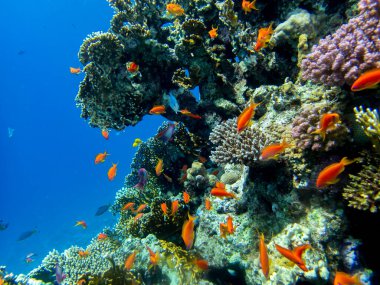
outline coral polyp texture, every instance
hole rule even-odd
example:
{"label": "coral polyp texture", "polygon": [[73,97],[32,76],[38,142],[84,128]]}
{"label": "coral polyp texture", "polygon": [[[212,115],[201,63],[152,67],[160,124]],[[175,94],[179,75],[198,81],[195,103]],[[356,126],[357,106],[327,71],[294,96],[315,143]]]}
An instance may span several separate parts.
{"label": "coral polyp texture", "polygon": [[380,68],[380,2],[377,0],[361,0],[358,5],[360,11],[358,16],[351,19],[348,23],[343,25],[333,34],[321,39],[318,45],[313,46],[312,51],[302,62],[301,69],[303,79],[332,86],[336,85],[351,84],[356,80],[361,73],[373,68]]}
{"label": "coral polyp texture", "polygon": [[359,124],[363,130],[366,135],[368,136],[372,143],[374,148],[379,152],[380,152],[380,118],[377,109],[373,109],[369,108],[364,109],[363,106],[360,106],[353,109],[355,114],[356,120]]}

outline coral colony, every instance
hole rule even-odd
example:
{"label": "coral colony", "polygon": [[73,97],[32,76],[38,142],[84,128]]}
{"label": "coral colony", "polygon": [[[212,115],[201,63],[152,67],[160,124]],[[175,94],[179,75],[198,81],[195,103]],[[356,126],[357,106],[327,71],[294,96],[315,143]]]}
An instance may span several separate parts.
{"label": "coral colony", "polygon": [[[106,228],[83,249],[74,245],[63,252],[52,250],[39,266],[26,275],[10,276],[3,270],[0,275],[9,284],[53,284],[58,267],[57,283],[64,284],[371,284],[373,272],[360,263],[358,246],[342,247],[353,242],[347,229],[347,211],[358,211],[373,216],[380,204],[380,122],[376,103],[380,96],[376,68],[380,68],[380,4],[379,0],[341,1],[320,0],[314,1],[218,1],[210,0],[165,2],[160,0],[135,1],[108,0],[114,12],[108,32],[96,32],[87,37],[80,48],[79,57],[85,75],[76,98],[82,116],[93,128],[121,130],[137,123],[155,107],[162,111],[151,116],[163,116],[168,120],[147,141],[137,143],[130,174],[117,173],[126,177],[124,186],[118,190],[110,210],[118,219],[113,228]],[[263,159],[262,150],[269,145],[273,153]],[[349,87],[355,82],[363,87],[357,92]],[[201,100],[197,101],[193,92],[198,88]],[[255,110],[247,110],[255,102]],[[375,70],[370,76],[365,72]]]}

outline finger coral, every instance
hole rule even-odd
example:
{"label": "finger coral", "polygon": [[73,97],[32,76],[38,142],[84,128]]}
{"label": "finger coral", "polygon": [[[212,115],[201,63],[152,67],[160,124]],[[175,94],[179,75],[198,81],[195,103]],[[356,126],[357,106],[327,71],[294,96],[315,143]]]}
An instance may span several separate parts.
{"label": "finger coral", "polygon": [[305,80],[310,80],[332,86],[336,85],[351,84],[356,80],[361,73],[372,68],[380,67],[380,2],[377,0],[360,0],[359,7],[360,12],[358,16],[351,19],[347,24],[343,25],[333,34],[328,36],[320,41],[318,45],[312,47],[312,51],[302,62],[301,66],[302,78]]}
{"label": "finger coral", "polygon": [[362,106],[358,107],[354,108],[354,109],[356,120],[360,125],[364,131],[365,133],[370,139],[375,149],[380,152],[380,120],[379,115],[377,109],[371,110],[373,109],[368,108],[364,110]]}

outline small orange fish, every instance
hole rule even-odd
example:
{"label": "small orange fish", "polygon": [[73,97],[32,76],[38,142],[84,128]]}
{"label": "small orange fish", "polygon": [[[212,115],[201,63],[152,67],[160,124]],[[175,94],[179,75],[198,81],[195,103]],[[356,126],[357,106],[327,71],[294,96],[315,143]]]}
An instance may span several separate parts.
{"label": "small orange fish", "polygon": [[220,223],[220,235],[222,238],[226,238],[226,237],[228,233],[227,229],[227,225],[224,223]]}
{"label": "small orange fish", "polygon": [[100,153],[96,155],[95,159],[94,163],[95,161],[95,164],[97,164],[105,162],[106,156],[111,155],[109,154],[105,151],[104,153]]}
{"label": "small orange fish", "polygon": [[98,237],[97,238],[98,241],[104,240],[108,238],[108,235],[104,233],[99,233]]}
{"label": "small orange fish", "polygon": [[81,221],[77,221],[75,225],[76,226],[82,226],[83,229],[86,229],[87,227],[87,225],[85,221],[83,220]]}
{"label": "small orange fish", "polygon": [[278,143],[272,144],[268,146],[264,147],[264,148],[261,153],[260,158],[261,160],[278,159],[279,155],[283,152],[284,152],[286,148],[290,147],[291,145],[285,142],[287,141],[283,140],[282,143]]}
{"label": "small orange fish", "polygon": [[308,270],[303,259],[302,260],[302,255],[305,250],[311,248],[310,244],[303,245],[296,247],[292,250],[287,249],[275,244],[276,249],[285,257],[296,264],[299,268],[306,272],[308,271]]}
{"label": "small orange fish", "polygon": [[70,67],[70,73],[73,74],[78,74],[82,72],[80,68],[78,68]]}
{"label": "small orange fish", "polygon": [[147,204],[141,204],[134,212],[132,209],[133,212],[138,213],[144,210],[147,206]]}
{"label": "small orange fish", "polygon": [[227,231],[229,234],[233,234],[235,231],[236,226],[235,228],[233,225],[233,218],[230,216],[228,216],[227,219]]}
{"label": "small orange fish", "polygon": [[218,27],[216,28],[212,27],[212,29],[208,32],[210,37],[211,38],[213,39],[217,37],[218,36],[217,29],[218,31]]}
{"label": "small orange fish", "polygon": [[171,215],[174,216],[178,210],[179,206],[179,202],[178,200],[174,200],[173,202],[172,200],[171,209]]}
{"label": "small orange fish", "polygon": [[191,113],[189,110],[185,109],[181,110],[179,112],[184,115],[185,115],[194,119],[201,119],[201,116]]}
{"label": "small orange fish", "polygon": [[171,14],[172,15],[177,16],[181,16],[185,14],[184,11],[184,10],[181,5],[173,3],[168,3],[166,7],[167,12]]}
{"label": "small orange fish", "polygon": [[116,176],[117,170],[117,164],[114,164],[113,162],[112,167],[109,168],[108,173],[108,178],[111,182]]}
{"label": "small orange fish", "polygon": [[155,106],[149,110],[149,114],[153,114],[157,115],[166,113],[166,109],[164,105],[157,105],[159,106]]}
{"label": "small orange fish", "polygon": [[80,279],[77,281],[77,285],[85,285],[86,283],[86,279]]}
{"label": "small orange fish", "polygon": [[269,27],[265,28],[260,28],[258,32],[258,35],[256,44],[254,48],[255,51],[257,52],[266,47],[271,38],[272,33],[273,35],[272,22]]}
{"label": "small orange fish", "polygon": [[84,250],[79,250],[78,253],[78,255],[82,258],[88,257],[90,253],[88,250],[82,251]]}
{"label": "small orange fish", "polygon": [[196,259],[195,258],[194,263],[199,269],[204,270],[208,270],[209,266],[208,265],[208,261],[203,259]]}
{"label": "small orange fish", "polygon": [[182,233],[181,236],[186,246],[186,250],[190,250],[193,244],[194,240],[194,235],[195,237],[194,230],[194,220],[197,218],[194,216],[192,216],[188,213],[189,220],[186,220],[183,225],[182,229]]}
{"label": "small orange fish", "polygon": [[132,268],[134,264],[136,258],[137,252],[138,251],[134,251],[133,253],[128,256],[125,262],[124,266],[127,271],[130,271]]}
{"label": "small orange fish", "polygon": [[161,208],[164,214],[167,215],[168,213],[168,208],[166,203],[165,202],[161,204]]}
{"label": "small orange fish", "polygon": [[319,127],[320,128],[310,134],[320,134],[324,141],[326,136],[326,132],[329,130],[332,130],[336,128],[336,124],[340,123],[340,118],[339,114],[335,113],[329,113],[327,114],[323,114],[320,120]]}
{"label": "small orange fish", "polygon": [[333,285],[363,285],[363,284],[360,279],[360,274],[356,274],[352,276],[346,273],[337,271],[339,272],[336,272]]}
{"label": "small orange fish", "polygon": [[376,68],[366,72],[359,76],[359,78],[355,81],[351,87],[351,91],[355,91],[354,92],[363,90],[377,88],[380,82],[380,68]]}
{"label": "small orange fish", "polygon": [[138,213],[134,218],[134,222],[137,222],[137,220],[141,219],[144,213]]}
{"label": "small orange fish", "polygon": [[135,203],[131,202],[126,203],[124,206],[123,206],[121,210],[124,211],[126,211],[130,209],[133,211],[134,211],[133,206],[134,208]]}
{"label": "small orange fish", "polygon": [[337,183],[340,179],[336,177],[343,172],[345,170],[345,166],[361,160],[358,158],[351,160],[350,161],[347,157],[343,157],[340,162],[336,163],[334,163],[324,168],[319,174],[317,178],[316,185],[317,188],[320,188]]}
{"label": "small orange fish", "polygon": [[126,65],[127,71],[131,73],[137,73],[139,70],[139,65],[134,62],[128,62]]}
{"label": "small orange fish", "polygon": [[267,247],[265,243],[264,233],[260,235],[259,250],[259,258],[262,271],[266,279],[269,275],[269,260],[267,251]]}
{"label": "small orange fish", "polygon": [[211,201],[207,198],[205,200],[205,209],[208,210],[208,211],[212,209]]}
{"label": "small orange fish", "polygon": [[183,199],[185,204],[189,203],[190,201],[190,196],[187,192],[183,192]]}
{"label": "small orange fish", "polygon": [[248,0],[243,0],[242,3],[242,9],[245,13],[246,15],[249,11],[250,12],[253,10],[258,10],[255,6],[256,0],[255,0],[251,2],[247,1]]}
{"label": "small orange fish", "polygon": [[[236,198],[236,195],[234,193],[228,192],[227,192],[225,187],[223,183],[219,182],[217,182],[216,185],[216,187],[211,190],[210,194],[214,196],[223,198],[225,197],[232,198]],[[222,186],[223,187],[218,187],[218,186]]]}
{"label": "small orange fish", "polygon": [[169,176],[164,173],[163,174],[164,178],[170,183],[174,182],[173,181],[173,179]]}
{"label": "small orange fish", "polygon": [[149,268],[152,266],[154,267],[158,265],[159,260],[160,256],[159,257],[159,252],[155,253],[147,246],[146,247],[149,252],[150,258],[150,262],[151,264]]}
{"label": "small orange fish", "polygon": [[157,176],[160,176],[163,171],[163,161],[162,159],[158,159],[158,161],[156,165],[155,170]]}
{"label": "small orange fish", "polygon": [[239,116],[237,120],[237,130],[238,132],[242,132],[244,130],[250,125],[252,117],[254,116],[256,107],[261,104],[259,103],[257,103],[251,102],[249,106],[245,108],[241,114]]}
{"label": "small orange fish", "polygon": [[107,129],[102,129],[101,132],[102,136],[107,140],[109,139],[109,133]]}

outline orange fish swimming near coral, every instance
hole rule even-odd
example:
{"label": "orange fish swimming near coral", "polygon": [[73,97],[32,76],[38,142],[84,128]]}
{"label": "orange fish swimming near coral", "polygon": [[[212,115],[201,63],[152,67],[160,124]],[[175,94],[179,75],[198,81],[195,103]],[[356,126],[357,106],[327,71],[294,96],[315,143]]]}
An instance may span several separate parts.
{"label": "orange fish swimming near coral", "polygon": [[132,208],[132,212],[138,213],[143,211],[147,206],[147,204],[141,204],[134,212]]}
{"label": "orange fish swimming near coral", "polygon": [[126,65],[127,71],[133,74],[138,72],[139,70],[139,65],[134,62],[128,62]]}
{"label": "orange fish swimming near coral", "polygon": [[276,249],[285,257],[296,264],[299,268],[306,272],[308,271],[308,270],[304,261],[302,258],[302,255],[304,251],[311,248],[310,244],[307,244],[296,247],[292,250],[287,249],[275,244]]}
{"label": "orange fish swimming near coral", "polygon": [[106,157],[109,155],[111,154],[109,154],[105,151],[104,153],[100,153],[96,155],[94,163],[97,164],[105,162]]}
{"label": "orange fish swimming near coral", "polygon": [[174,3],[170,3],[166,5],[166,9],[168,13],[174,16],[181,16],[185,14],[184,10],[181,5]]}
{"label": "orange fish swimming near coral", "polygon": [[102,136],[107,140],[109,139],[109,133],[107,129],[102,129],[101,132]]}
{"label": "orange fish swimming near coral", "polygon": [[166,215],[168,214],[168,208],[166,203],[165,202],[160,205],[162,210],[165,216]]}
{"label": "orange fish swimming near coral", "polygon": [[129,255],[125,261],[124,268],[128,271],[130,271],[132,268],[134,264],[136,257],[136,256],[138,252],[136,251],[133,252],[133,253]]}
{"label": "orange fish swimming near coral", "polygon": [[202,117],[198,115],[192,113],[188,110],[186,109],[182,109],[184,110],[180,110],[179,112],[184,115],[190,117],[194,119],[201,119]]}
{"label": "orange fish swimming near coral", "polygon": [[259,248],[259,258],[262,271],[266,279],[269,275],[269,260],[267,251],[267,247],[265,243],[264,233],[260,235]]}
{"label": "orange fish swimming near coral", "polygon": [[284,152],[286,148],[290,147],[292,145],[288,144],[284,139],[281,143],[277,143],[266,146],[262,151],[260,157],[261,160],[278,159],[279,155],[283,152]]}
{"label": "orange fish swimming near coral", "polygon": [[70,73],[73,74],[78,74],[82,72],[80,68],[78,68],[70,67]]}
{"label": "orange fish swimming near coral", "polygon": [[218,31],[218,27],[216,28],[212,27],[212,29],[208,32],[210,37],[211,38],[213,39],[217,37],[218,36],[217,29]]}
{"label": "orange fish swimming near coral", "polygon": [[86,229],[87,227],[87,223],[83,220],[79,221],[78,220],[74,226],[82,226],[83,229]]}
{"label": "orange fish swimming near coral", "polygon": [[242,113],[239,116],[237,120],[237,130],[238,132],[242,132],[244,130],[251,124],[251,120],[253,117],[254,116],[256,107],[260,105],[260,103],[255,103],[251,101],[250,105],[244,109]]}
{"label": "orange fish swimming near coral", "polygon": [[260,28],[258,32],[258,35],[256,44],[254,48],[255,51],[258,52],[263,48],[267,47],[268,42],[269,42],[274,31],[273,31],[272,27],[272,23],[266,28]]}
{"label": "orange fish swimming near coral", "polygon": [[209,211],[212,209],[211,201],[207,198],[205,200],[205,209]]}
{"label": "orange fish swimming near coral", "polygon": [[121,210],[124,211],[126,211],[130,209],[133,211],[134,211],[133,206],[134,208],[135,203],[131,202],[126,203],[124,206],[123,206]]}
{"label": "orange fish swimming near coral", "polygon": [[224,197],[231,198],[236,198],[236,196],[234,193],[228,192],[226,190],[225,185],[221,182],[216,182],[216,184],[214,188],[213,187],[210,193],[212,195],[221,198],[226,198]]}
{"label": "orange fish swimming near coral", "polygon": [[340,162],[334,163],[324,168],[319,174],[317,178],[316,185],[317,188],[321,188],[337,183],[341,179],[337,178],[339,174],[340,174],[345,170],[345,166],[349,165],[355,162],[360,161],[360,158],[355,158],[357,159],[350,160],[346,157],[343,157]]}
{"label": "orange fish swimming near coral", "polygon": [[188,215],[189,219],[185,221],[182,228],[182,232],[181,236],[186,246],[186,249],[189,250],[191,249],[194,241],[194,235],[195,237],[194,228],[194,222],[196,218],[195,216],[191,216],[188,212]]}
{"label": "orange fish swimming near coral", "polygon": [[135,223],[140,219],[141,219],[144,213],[139,213],[134,217],[134,221]]}
{"label": "orange fish swimming near coral", "polygon": [[149,268],[153,267],[157,266],[160,258],[159,252],[154,253],[147,245],[146,247],[149,252],[150,258],[150,265],[148,269],[151,269]]}
{"label": "orange fish swimming near coral", "polygon": [[90,252],[88,250],[82,251],[84,250],[80,250],[79,249],[78,254],[81,258],[85,258],[89,256]]}
{"label": "orange fish swimming near coral", "polygon": [[98,237],[97,235],[97,240],[100,241],[104,240],[108,238],[108,235],[104,233],[99,233]]}
{"label": "orange fish swimming near coral", "polygon": [[363,90],[368,89],[378,88],[380,83],[380,68],[376,68],[365,72],[359,76],[359,78],[353,83],[351,87],[351,91],[355,91],[354,92]]}
{"label": "orange fish swimming near coral", "polygon": [[358,274],[356,274],[352,276],[346,273],[337,271],[339,272],[336,272],[333,285],[363,285],[363,284],[360,279],[360,275]]}
{"label": "orange fish swimming near coral", "polygon": [[158,161],[155,168],[155,172],[157,176],[160,176],[163,171],[163,161],[162,159],[158,159]]}
{"label": "orange fish swimming near coral", "polygon": [[155,106],[149,110],[149,114],[156,115],[162,114],[166,113],[166,107],[163,105],[157,105],[159,106]]}
{"label": "orange fish swimming near coral", "polygon": [[189,203],[190,201],[190,196],[187,192],[183,192],[183,199],[185,204]]}
{"label": "orange fish swimming near coral", "polygon": [[320,120],[319,127],[320,128],[310,134],[320,134],[324,142],[326,136],[326,132],[329,130],[332,130],[336,128],[336,124],[340,123],[340,118],[339,114],[335,113],[326,113],[328,114],[323,114]]}
{"label": "orange fish swimming near coral", "polygon": [[107,175],[108,175],[108,179],[111,181],[116,177],[117,171],[117,164],[115,164],[113,163],[111,167],[109,169]]}
{"label": "orange fish swimming near coral", "polygon": [[202,259],[196,259],[195,258],[194,263],[199,269],[204,270],[208,270],[209,267],[208,262],[209,261]]}
{"label": "orange fish swimming near coral", "polygon": [[172,200],[171,207],[171,214],[174,218],[174,216],[178,210],[179,206],[179,202],[178,200],[174,200],[173,202]]}
{"label": "orange fish swimming near coral", "polygon": [[252,1],[252,2],[245,0],[243,0],[242,3],[242,9],[245,13],[246,15],[249,11],[250,12],[253,10],[258,10],[255,6],[256,0]]}

